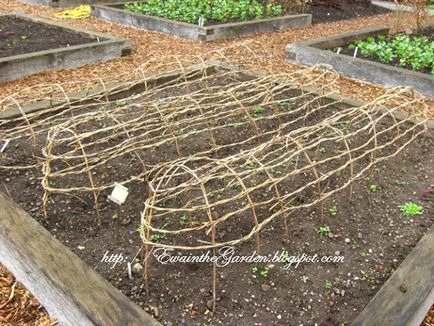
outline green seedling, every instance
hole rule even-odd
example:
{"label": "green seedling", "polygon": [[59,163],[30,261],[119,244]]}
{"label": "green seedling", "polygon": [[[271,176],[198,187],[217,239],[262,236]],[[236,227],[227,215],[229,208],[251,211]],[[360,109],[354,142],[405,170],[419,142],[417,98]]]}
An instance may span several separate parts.
{"label": "green seedling", "polygon": [[166,237],[163,235],[156,234],[152,234],[151,236],[150,234],[149,240],[154,243],[158,243]]}
{"label": "green seedling", "polygon": [[330,281],[326,281],[324,287],[324,288],[328,290],[331,289],[332,289],[333,286],[331,282]]}
{"label": "green seedling", "polygon": [[259,273],[262,277],[268,277],[269,273],[269,269],[268,267],[264,267]]}
{"label": "green seedling", "polygon": [[166,218],[162,227],[164,229],[170,227],[172,224],[172,220],[168,218]]}
{"label": "green seedling", "polygon": [[268,277],[270,269],[266,266],[262,268],[259,268],[255,266],[251,268],[251,272],[254,274],[258,274],[263,277]]}
{"label": "green seedling", "polygon": [[421,215],[423,214],[423,206],[417,204],[412,202],[408,202],[403,205],[400,205],[399,208],[402,213],[406,216],[410,216]]}
{"label": "green seedling", "polygon": [[127,101],[125,100],[119,100],[116,102],[117,106],[122,107],[127,105]]}
{"label": "green seedling", "polygon": [[378,189],[377,185],[373,184],[369,186],[369,188],[372,193],[375,193]]}
{"label": "green seedling", "polygon": [[183,213],[180,217],[179,215],[179,220],[181,223],[185,223],[188,222],[189,218],[188,219],[188,215],[184,214]]}
{"label": "green seedling", "polygon": [[145,230],[145,226],[144,225],[140,225],[136,228],[136,232],[138,232],[140,234],[144,234]]}
{"label": "green seedling", "polygon": [[293,103],[285,102],[280,102],[280,106],[282,110],[289,111],[293,110],[294,109],[294,105]]}
{"label": "green seedling", "polygon": [[281,256],[281,262],[286,263],[290,261],[290,257],[289,252],[285,250],[285,252],[284,250]]}
{"label": "green seedling", "polygon": [[257,107],[253,109],[253,113],[254,117],[258,117],[262,115],[264,112],[265,111],[264,108],[261,107]]}
{"label": "green seedling", "polygon": [[398,180],[396,180],[394,181],[395,185],[396,185],[400,187],[404,187],[407,183],[404,181]]}
{"label": "green seedling", "polygon": [[336,204],[333,205],[333,206],[329,208],[329,212],[331,216],[335,217],[337,214],[338,210]]}
{"label": "green seedling", "polygon": [[328,226],[321,226],[317,231],[317,233],[321,234],[321,235],[330,233],[331,231],[330,227]]}

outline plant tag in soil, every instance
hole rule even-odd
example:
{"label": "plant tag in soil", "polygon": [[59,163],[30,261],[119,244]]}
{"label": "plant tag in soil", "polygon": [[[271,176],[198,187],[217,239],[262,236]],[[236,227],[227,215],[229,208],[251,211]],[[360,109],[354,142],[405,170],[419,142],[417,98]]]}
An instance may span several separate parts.
{"label": "plant tag in soil", "polygon": [[112,192],[111,195],[108,196],[108,199],[114,202],[119,205],[121,205],[125,202],[128,195],[128,188],[127,188],[120,184],[116,183],[114,183],[114,187]]}
{"label": "plant tag in soil", "polygon": [[127,264],[127,268],[128,276],[130,280],[133,279],[132,274],[131,262],[128,262]]}
{"label": "plant tag in soil", "polygon": [[6,139],[2,140],[2,141],[0,145],[0,153],[3,153],[4,151],[8,145],[10,141],[9,139]]}

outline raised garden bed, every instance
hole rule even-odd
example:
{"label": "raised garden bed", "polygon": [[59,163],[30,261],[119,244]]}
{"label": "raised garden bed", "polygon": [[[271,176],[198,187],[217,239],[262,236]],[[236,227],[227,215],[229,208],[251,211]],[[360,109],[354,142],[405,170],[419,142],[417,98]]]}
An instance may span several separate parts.
{"label": "raised garden bed", "polygon": [[425,30],[423,34],[417,35],[398,34],[392,35],[383,35],[373,36],[363,40],[358,40],[352,43],[346,44],[342,47],[334,48],[329,51],[338,52],[352,57],[357,56],[368,60],[414,71],[419,73],[423,73],[434,76],[434,27],[430,30]]}
{"label": "raised garden bed", "polygon": [[341,73],[350,77],[389,87],[408,86],[412,87],[422,94],[434,97],[434,76],[430,75],[431,71],[427,73],[418,72],[357,57],[354,57],[339,53],[335,53],[330,50],[337,48],[345,48],[349,44],[359,40],[365,40],[371,37],[376,37],[380,35],[388,35],[390,30],[386,27],[380,27],[356,31],[294,44],[289,44],[286,49],[286,56],[288,60],[308,65],[312,65],[320,63],[328,64]]}
{"label": "raised garden bed", "polygon": [[75,28],[20,14],[0,15],[0,81],[8,81],[45,71],[59,69],[74,68],[88,64],[101,62],[121,57],[131,52],[131,47],[128,40],[113,37],[108,35],[86,31],[81,29]]}
{"label": "raised garden bed", "polygon": [[[412,12],[413,10],[414,9],[409,6],[403,5],[398,5],[393,2],[393,0],[387,1],[372,0],[371,3],[375,6],[393,11],[397,11]],[[427,5],[427,11],[429,15],[434,15],[434,6],[432,3],[431,5]]]}
{"label": "raised garden bed", "polygon": [[116,3],[118,4],[106,5],[100,4],[92,6],[92,14],[97,17],[105,19],[113,22],[154,31],[168,33],[177,36],[190,38],[199,41],[211,41],[229,38],[261,32],[267,32],[311,25],[312,15],[303,14],[275,17],[247,21],[226,23],[216,23],[210,26],[200,26],[196,24],[187,23],[130,11],[125,8],[125,3]]}
{"label": "raised garden bed", "polygon": [[[112,3],[119,2],[122,0],[21,0],[25,3],[33,4],[42,5],[53,7],[73,7],[85,4],[106,3]],[[126,2],[129,0],[125,1]]]}
{"label": "raised garden bed", "polygon": [[[433,224],[432,172],[434,168],[432,123],[401,113],[422,104],[423,99],[408,102],[404,94],[391,94],[370,105],[347,100],[327,92],[327,81],[319,91],[296,87],[287,79],[269,78],[212,64],[161,76],[156,79],[125,84],[99,90],[82,97],[72,95],[67,105],[48,100],[45,107],[22,109],[28,113],[25,119],[13,111],[0,121],[1,131],[10,141],[0,159],[0,174],[4,190],[58,239],[129,297],[150,311],[161,321],[184,324],[206,323],[239,324],[278,324],[349,323],[354,320],[394,270]],[[225,182],[220,184],[217,178],[204,182],[216,218],[227,212],[240,212],[219,224],[217,242],[230,241],[246,234],[254,228],[251,211],[244,209],[250,199],[255,205],[259,224],[272,215],[280,217],[263,225],[259,240],[262,255],[284,250],[291,254],[343,255],[344,263],[306,264],[286,270],[282,264],[232,264],[218,270],[215,313],[211,314],[212,265],[198,263],[161,265],[153,259],[149,259],[148,290],[147,296],[141,273],[130,280],[125,272],[126,261],[133,261],[137,252],[140,261],[144,257],[141,248],[148,239],[155,245],[198,246],[207,244],[207,233],[198,227],[206,221],[200,211],[185,211],[198,195],[181,173],[176,180],[159,180],[160,176],[190,170],[200,179],[204,176],[223,178]],[[432,292],[432,259],[427,259],[433,238],[431,233],[421,242],[425,258],[414,277],[428,294]],[[401,297],[401,303],[418,302],[418,307],[410,306],[404,318],[412,318],[427,306],[430,296],[411,296],[414,283],[405,278],[409,289]],[[130,190],[126,203],[119,209],[105,199],[115,182],[123,182]],[[142,214],[145,222],[150,210],[156,209],[152,236],[137,234]],[[423,215],[408,216],[398,207],[410,201],[423,205]],[[236,245],[237,254],[251,255],[256,246],[254,237]],[[121,255],[126,259],[116,265],[100,262],[107,252]],[[226,170],[219,174],[219,159],[240,174],[239,185],[231,181],[233,175]],[[282,194],[288,195],[307,184],[312,185],[285,199],[286,206],[271,207]],[[165,201],[172,182],[181,186],[175,202]],[[369,316],[402,317],[392,306]],[[300,146],[306,150],[287,164],[280,164]],[[181,236],[162,232],[186,228],[192,228]],[[283,178],[275,189],[264,183]],[[348,135],[349,141],[328,139]],[[360,173],[359,178],[352,179],[352,189],[344,184]],[[85,170],[91,169],[93,187]],[[271,151],[281,151],[282,156],[276,158]],[[276,166],[270,166],[269,157],[275,158]],[[251,195],[237,199],[245,190]],[[36,227],[32,226],[23,229],[31,233]],[[88,158],[83,166],[83,150]],[[308,149],[306,141],[316,145]],[[378,324],[369,319],[367,325]],[[94,206],[96,193],[98,211]],[[42,200],[45,191],[48,201]],[[178,165],[178,172],[170,171]],[[187,189],[189,196],[181,196]],[[294,178],[288,179],[290,170]],[[316,200],[322,196],[323,204]]]}

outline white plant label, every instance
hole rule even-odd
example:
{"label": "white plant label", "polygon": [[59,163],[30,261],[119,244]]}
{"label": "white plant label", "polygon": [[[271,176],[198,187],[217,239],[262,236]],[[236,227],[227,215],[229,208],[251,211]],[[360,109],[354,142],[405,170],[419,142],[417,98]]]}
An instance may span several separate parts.
{"label": "white plant label", "polygon": [[8,145],[10,141],[9,139],[5,139],[4,138],[3,143],[0,148],[0,153],[3,153],[6,148]]}
{"label": "white plant label", "polygon": [[126,200],[128,196],[128,188],[127,188],[120,184],[116,183],[115,182],[114,187],[112,193],[108,197],[108,199],[114,202],[119,205],[123,205]]}

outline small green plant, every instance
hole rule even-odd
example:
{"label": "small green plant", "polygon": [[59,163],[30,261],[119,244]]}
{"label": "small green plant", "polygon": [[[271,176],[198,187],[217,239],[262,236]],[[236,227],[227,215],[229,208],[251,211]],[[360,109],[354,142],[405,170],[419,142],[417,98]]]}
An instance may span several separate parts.
{"label": "small green plant", "polygon": [[289,102],[284,101],[279,103],[282,110],[286,111],[290,111],[294,109],[294,104]]}
{"label": "small green plant", "polygon": [[170,218],[166,218],[162,227],[163,229],[167,228],[172,225],[172,220]]}
{"label": "small green plant", "polygon": [[404,181],[398,180],[396,180],[394,181],[395,185],[396,185],[400,187],[404,187],[407,183]]}
{"label": "small green plant", "polygon": [[268,277],[269,273],[269,268],[267,267],[265,267],[261,269],[259,273],[262,277]]}
{"label": "small green plant", "polygon": [[323,234],[327,234],[331,232],[331,230],[329,226],[322,226],[318,228],[317,233],[323,235]]}
{"label": "small green plant", "polygon": [[281,262],[286,263],[288,263],[289,262],[291,257],[290,258],[289,252],[285,250],[285,252],[284,250],[281,256]]}
{"label": "small green plant", "polygon": [[254,117],[258,117],[262,115],[265,110],[263,110],[265,109],[261,107],[257,107],[253,109],[253,113]]}
{"label": "small green plant", "polygon": [[310,280],[308,276],[307,275],[303,275],[300,277],[302,282],[305,284]]}
{"label": "small green plant", "polygon": [[26,35],[22,35],[18,38],[13,38],[12,40],[12,44],[15,45],[16,45],[27,39],[27,36]]}
{"label": "small green plant", "polygon": [[125,100],[119,100],[116,102],[117,106],[122,107],[127,105],[127,101]]}
{"label": "small green plant", "polygon": [[138,234],[143,234],[145,230],[145,229],[144,225],[140,225],[136,228],[136,232],[140,233]]}
{"label": "small green plant", "polygon": [[336,216],[338,212],[337,206],[338,205],[334,204],[329,208],[329,211],[330,215],[334,217]]}
{"label": "small green plant", "polygon": [[270,269],[266,266],[262,268],[259,268],[255,266],[251,268],[251,272],[254,274],[258,274],[263,277],[268,277]]}
{"label": "small green plant", "polygon": [[118,214],[116,213],[115,212],[112,216],[112,220],[117,220],[118,218]]}
{"label": "small green plant", "polygon": [[373,184],[371,184],[369,188],[372,193],[373,193],[377,192],[378,188],[377,185]]}
{"label": "small green plant", "polygon": [[328,290],[332,289],[333,285],[330,281],[326,281],[324,287],[324,288]]}
{"label": "small green plant", "polygon": [[188,219],[188,215],[184,214],[183,213],[180,217],[179,215],[179,220],[181,223],[185,223],[188,222],[189,218]]}
{"label": "small green plant", "polygon": [[408,202],[403,205],[400,205],[399,208],[402,213],[406,216],[410,216],[421,215],[423,214],[423,206],[417,204],[412,202]]}
{"label": "small green plant", "polygon": [[163,235],[156,234],[152,234],[151,236],[150,234],[149,240],[154,243],[158,243],[166,237]]}

